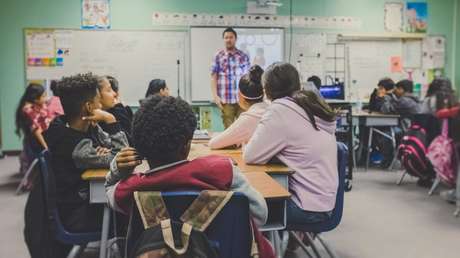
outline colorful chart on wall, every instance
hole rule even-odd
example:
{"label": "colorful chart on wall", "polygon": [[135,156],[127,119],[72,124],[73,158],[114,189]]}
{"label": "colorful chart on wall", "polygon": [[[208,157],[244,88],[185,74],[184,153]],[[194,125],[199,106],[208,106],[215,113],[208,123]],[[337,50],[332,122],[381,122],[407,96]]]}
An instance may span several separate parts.
{"label": "colorful chart on wall", "polygon": [[81,30],[51,30],[31,29],[25,31],[26,61],[26,80],[44,80],[48,81],[79,73],[92,72],[100,76],[109,75],[113,76],[119,80],[121,97],[125,104],[138,105],[138,101],[144,97],[148,84],[152,79],[158,78],[165,79],[172,95],[185,97],[185,82],[186,74],[185,65],[186,32],[157,31]]}

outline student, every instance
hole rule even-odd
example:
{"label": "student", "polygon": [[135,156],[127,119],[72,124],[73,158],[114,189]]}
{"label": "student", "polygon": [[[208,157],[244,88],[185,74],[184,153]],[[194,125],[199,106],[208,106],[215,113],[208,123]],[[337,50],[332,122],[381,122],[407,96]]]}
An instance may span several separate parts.
{"label": "student", "polygon": [[396,83],[394,91],[390,94],[385,96],[381,108],[381,112],[386,113],[391,113],[403,115],[407,115],[420,113],[421,108],[417,97],[413,95],[413,82],[409,80],[402,80]]}
{"label": "student", "polygon": [[384,78],[379,81],[377,86],[379,86],[371,93],[368,109],[372,112],[380,112],[383,104],[385,96],[391,94],[393,91],[395,85],[394,81],[390,78]]}
{"label": "student", "polygon": [[[45,138],[49,145],[49,149],[52,155],[51,166],[55,174],[57,207],[65,229],[71,232],[91,232],[100,230],[102,223],[102,206],[89,204],[89,183],[81,178],[84,171],[90,168],[108,168],[117,151],[128,145],[127,139],[120,126],[113,115],[101,109],[99,87],[100,79],[90,73],[62,78],[58,83],[58,90],[65,114],[55,119],[45,133]],[[105,133],[98,125],[99,121],[107,124]]]}
{"label": "student", "polygon": [[[121,103],[120,99],[119,90],[119,86],[118,82],[114,77],[110,76],[102,77],[99,83],[99,87],[101,95],[101,99],[102,109],[105,110],[115,116],[116,119],[119,123],[123,131],[126,135],[130,143],[132,142],[131,135],[131,127],[133,115],[133,112],[129,106],[125,106]],[[105,130],[107,126],[103,123],[100,123],[102,129]]]}
{"label": "student", "polygon": [[430,84],[425,98],[422,103],[421,109],[421,113],[426,114],[435,114],[439,109],[444,108],[448,108],[450,107],[449,103],[455,103],[455,95],[453,90],[452,85],[450,80],[446,78],[435,78]]}
{"label": "student", "polygon": [[48,113],[51,120],[58,116],[60,116],[64,114],[63,110],[62,105],[58,96],[57,82],[56,80],[52,80],[50,84],[50,88],[53,94],[49,100],[48,99],[47,105]]}
{"label": "student", "polygon": [[31,163],[38,153],[44,149],[48,148],[47,144],[43,136],[43,132],[48,129],[49,124],[51,120],[46,107],[46,93],[44,87],[38,84],[33,83],[28,85],[21,99],[16,110],[16,134],[19,136],[24,135],[23,144],[23,150],[20,156],[20,173],[24,175]]}
{"label": "student", "polygon": [[239,145],[248,142],[254,131],[259,121],[266,110],[268,105],[263,100],[264,95],[261,83],[261,77],[263,73],[263,69],[260,66],[256,65],[250,68],[249,72],[242,77],[239,82],[239,106],[244,111],[234,123],[222,133],[212,137],[209,143],[210,148],[214,149],[218,149],[234,145]]}
{"label": "student", "polygon": [[337,159],[337,150],[335,134],[336,124],[336,114],[327,103],[311,91],[301,91],[299,75],[295,67],[288,63],[278,62],[268,67],[263,76],[262,80],[266,96],[272,102],[261,120],[249,142],[243,150],[243,158],[247,164],[266,164],[275,157],[296,172],[289,179],[289,190],[292,196],[287,205],[287,217],[288,223],[297,224],[305,224],[319,222],[329,219],[335,204],[338,182]]}
{"label": "student", "polygon": [[170,96],[169,89],[166,84],[165,80],[159,79],[153,79],[149,84],[148,89],[145,95],[145,98],[150,97],[148,96],[159,94],[157,95],[164,96]]}
{"label": "student", "polygon": [[[250,213],[258,226],[264,224],[267,218],[267,208],[264,198],[248,182],[245,176],[233,163],[229,158],[218,156],[208,156],[187,161],[192,139],[197,123],[195,116],[189,104],[179,98],[171,97],[164,97],[156,95],[147,98],[134,117],[133,126],[133,132],[134,148],[126,148],[121,151],[111,165],[110,171],[106,178],[106,190],[109,202],[113,208],[128,213],[134,192],[142,190],[159,191],[184,190],[188,189],[199,190],[213,189],[224,190],[229,190],[242,193],[248,197]],[[145,157],[152,169],[141,174],[132,172],[134,168],[141,163],[140,157]],[[267,247],[265,240],[259,240],[259,251],[261,251],[260,244],[264,243],[267,249],[261,248],[271,253],[271,247]],[[261,257],[268,257],[262,253]]]}

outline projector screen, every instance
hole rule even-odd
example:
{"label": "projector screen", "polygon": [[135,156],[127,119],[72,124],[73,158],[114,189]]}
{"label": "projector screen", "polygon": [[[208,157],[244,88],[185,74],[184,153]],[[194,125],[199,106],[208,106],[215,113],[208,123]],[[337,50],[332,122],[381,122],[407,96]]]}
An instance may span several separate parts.
{"label": "projector screen", "polygon": [[[191,54],[191,95],[192,101],[211,101],[212,97],[210,85],[211,75],[211,64],[216,53],[224,48],[224,42],[222,37],[222,33],[225,28],[207,27],[192,27],[190,32]],[[256,64],[260,65],[264,69],[274,62],[280,61],[284,61],[284,30],[272,28],[235,28],[238,34],[237,43],[237,48],[245,52],[250,58],[251,65]]]}

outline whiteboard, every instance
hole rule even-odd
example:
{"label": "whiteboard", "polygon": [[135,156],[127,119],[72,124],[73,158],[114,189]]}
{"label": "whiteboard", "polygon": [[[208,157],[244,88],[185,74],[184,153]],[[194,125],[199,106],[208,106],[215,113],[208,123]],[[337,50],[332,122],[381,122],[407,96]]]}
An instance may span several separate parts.
{"label": "whiteboard", "polygon": [[377,87],[378,81],[384,77],[391,77],[395,82],[403,78],[404,74],[403,72],[391,72],[391,57],[402,57],[402,40],[390,40],[388,41],[351,41],[347,42],[348,52],[348,73],[349,77],[347,82],[351,84],[347,87],[351,92],[345,94],[352,100],[357,100],[359,99],[368,101],[373,89]]}
{"label": "whiteboard", "polygon": [[[224,43],[222,37],[223,28],[217,27],[192,27],[190,30],[190,57],[191,66],[190,70],[191,84],[191,97],[192,101],[210,101],[212,97],[210,85],[212,60],[216,53],[224,48]],[[249,55],[251,63],[252,64],[256,55],[257,50],[261,47],[264,51],[265,62],[261,65],[264,69],[275,61],[284,61],[284,30],[272,28],[235,28],[238,35],[237,44],[237,48],[245,52]]]}
{"label": "whiteboard", "polygon": [[[112,75],[119,81],[121,99],[125,104],[138,106],[138,100],[143,98],[151,79],[160,78],[166,81],[172,95],[177,96],[178,92],[185,97],[185,80],[186,76],[185,61],[185,55],[187,43],[187,33],[183,31],[115,31],[54,30],[55,42],[55,50],[68,49],[67,53],[63,55],[63,65],[51,67],[28,66],[26,61],[26,79],[30,80],[39,79],[51,80],[79,73],[92,72],[98,75]],[[29,49],[29,40],[26,36],[26,45]],[[180,64],[177,64],[178,59]]]}
{"label": "whiteboard", "polygon": [[327,35],[324,33],[309,33],[307,34],[293,34],[292,40],[293,40],[292,46],[291,59],[291,63],[298,69],[300,76],[302,82],[304,82],[310,77],[314,75],[324,80],[326,73],[325,71],[327,50]]}

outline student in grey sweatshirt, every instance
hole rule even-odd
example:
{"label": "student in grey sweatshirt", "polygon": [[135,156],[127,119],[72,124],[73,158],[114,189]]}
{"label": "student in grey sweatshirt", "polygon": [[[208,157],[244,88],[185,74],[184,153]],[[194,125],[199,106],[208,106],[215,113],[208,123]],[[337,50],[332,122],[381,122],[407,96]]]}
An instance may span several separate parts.
{"label": "student in grey sweatshirt", "polygon": [[328,220],[335,205],[338,182],[337,159],[337,150],[335,133],[336,123],[336,113],[325,101],[312,91],[301,91],[299,75],[295,67],[288,63],[275,63],[265,70],[262,80],[266,96],[272,102],[259,123],[253,136],[243,150],[243,158],[247,164],[266,164],[275,157],[296,172],[289,178],[289,190],[293,197],[288,201],[287,216],[288,223],[305,224]]}
{"label": "student in grey sweatshirt", "polygon": [[413,95],[413,82],[409,80],[401,80],[395,85],[395,89],[393,93],[385,96],[384,101],[381,107],[381,113],[388,113],[404,115],[418,114],[421,110],[421,106],[417,97]]}

